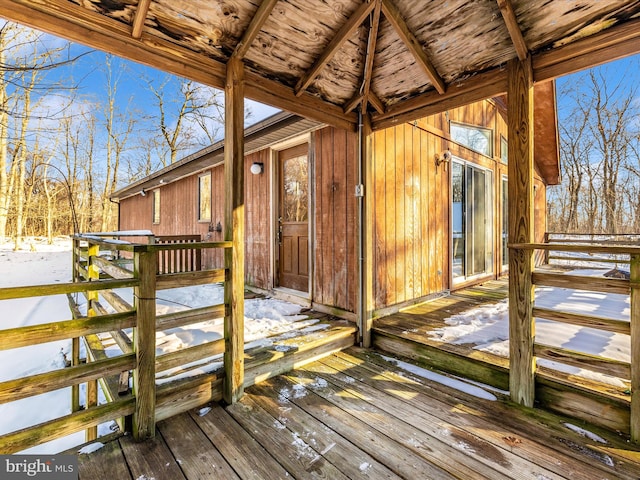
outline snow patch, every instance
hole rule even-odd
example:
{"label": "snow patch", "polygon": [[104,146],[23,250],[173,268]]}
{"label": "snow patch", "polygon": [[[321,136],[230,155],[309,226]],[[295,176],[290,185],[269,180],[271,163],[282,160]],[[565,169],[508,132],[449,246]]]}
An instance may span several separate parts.
{"label": "snow patch", "polygon": [[564,426],[570,430],[584,437],[599,443],[604,444],[609,443],[604,439],[596,434],[575,425],[568,423],[563,423]]}
{"label": "snow patch", "polygon": [[94,452],[104,447],[104,444],[100,442],[95,442],[81,448],[78,452],[80,454],[89,454]]}
{"label": "snow patch", "polygon": [[497,397],[483,389],[465,382],[436,373],[406,362],[401,361],[390,357],[380,356],[386,361],[396,365],[400,368],[421,377],[447,386],[485,400],[496,401]]}

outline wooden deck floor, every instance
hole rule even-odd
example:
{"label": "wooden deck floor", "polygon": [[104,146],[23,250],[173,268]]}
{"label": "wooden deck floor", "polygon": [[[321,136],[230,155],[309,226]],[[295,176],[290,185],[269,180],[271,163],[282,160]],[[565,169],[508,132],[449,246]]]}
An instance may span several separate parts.
{"label": "wooden deck floor", "polygon": [[422,379],[389,363],[371,351],[352,348],[249,388],[240,403],[225,408],[212,403],[210,411],[194,410],[160,422],[155,440],[136,444],[128,437],[120,437],[92,454],[80,455],[80,479],[153,479],[157,480],[204,479],[366,478],[445,479],[506,479],[638,479],[640,475],[640,453],[619,438],[597,431],[604,443],[589,439],[568,428],[562,418],[536,410],[528,413],[499,399],[483,399],[442,383]]}
{"label": "wooden deck floor", "polygon": [[[382,351],[395,352],[406,357],[429,364],[434,364],[439,369],[476,379],[503,389],[508,390],[508,359],[474,349],[475,344],[453,344],[440,341],[430,336],[429,332],[447,326],[445,319],[482,305],[495,304],[508,298],[508,278],[502,278],[460,290],[374,321],[372,337],[374,347]],[[478,360],[487,366],[486,370],[475,368]]]}

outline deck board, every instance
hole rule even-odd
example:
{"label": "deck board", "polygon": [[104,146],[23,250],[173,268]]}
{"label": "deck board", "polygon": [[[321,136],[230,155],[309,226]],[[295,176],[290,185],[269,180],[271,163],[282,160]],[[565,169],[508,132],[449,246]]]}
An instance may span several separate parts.
{"label": "deck board", "polygon": [[187,415],[177,415],[158,424],[158,429],[168,446],[187,479],[192,480],[218,479],[222,478],[232,480],[240,478],[200,428],[198,424]]}
{"label": "deck board", "polygon": [[602,444],[573,432],[565,426],[568,420],[548,412],[520,408],[508,402],[500,392],[493,392],[496,400],[480,398],[468,390],[422,378],[401,369],[373,351],[353,347],[248,388],[241,402],[225,408],[213,402],[209,413],[193,410],[158,423],[158,434],[154,440],[137,444],[129,437],[121,437],[92,454],[80,456],[80,479],[134,479],[141,478],[202,479],[211,478],[274,479],[290,478],[471,479],[636,479],[640,477],[640,451],[622,438],[599,430],[595,432],[608,442]]}

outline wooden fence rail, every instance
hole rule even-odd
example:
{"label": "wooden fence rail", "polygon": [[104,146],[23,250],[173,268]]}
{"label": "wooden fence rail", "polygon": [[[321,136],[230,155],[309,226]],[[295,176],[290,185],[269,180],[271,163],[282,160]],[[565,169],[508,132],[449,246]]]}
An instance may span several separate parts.
{"label": "wooden fence rail", "polygon": [[[118,232],[73,237],[73,283],[0,288],[0,300],[56,295],[68,295],[72,319],[0,330],[0,351],[62,340],[71,340],[72,350],[68,367],[0,382],[0,403],[10,402],[68,387],[72,389],[71,414],[42,423],[0,435],[0,454],[14,453],[51,440],[84,430],[89,441],[96,437],[98,424],[115,420],[122,428],[125,424],[123,417],[132,416],[132,434],[139,440],[155,435],[155,422],[213,399],[221,399],[224,370],[156,385],[156,372],[219,356],[222,362],[226,342],[222,340],[156,356],[156,331],[173,328],[224,316],[230,311],[222,304],[156,316],[155,298],[157,290],[225,281],[226,269],[204,270],[192,263],[181,272],[159,273],[158,263],[166,251],[177,252],[171,258],[200,259],[202,249],[231,249],[231,242],[208,242],[132,244],[117,238]],[[101,339],[109,334],[121,348],[122,354],[114,356],[107,355]],[[117,289],[133,289],[134,305],[121,298]],[[98,383],[102,387],[107,403],[98,405]],[[87,384],[83,408],[80,396],[80,384]],[[77,293],[86,299],[86,314],[76,298]],[[80,359],[80,343],[86,347],[86,359]],[[133,392],[128,391],[129,372],[133,375]],[[125,329],[133,329],[132,342]]]}
{"label": "wooden fence rail", "polygon": [[[628,252],[622,252],[614,253],[597,249],[589,250],[581,247],[592,246],[596,247],[601,246],[607,247],[614,246],[640,246],[640,234],[635,233],[615,234],[577,233],[545,232],[545,244],[575,246],[577,249],[544,249],[545,263],[555,263],[570,262],[574,264],[583,263],[588,266],[598,263],[607,264],[628,266],[630,261]],[[585,253],[589,255],[579,256],[575,253]]]}
{"label": "wooden fence rail", "polygon": [[[524,338],[519,338],[516,333],[524,329],[510,328],[510,341],[515,345],[524,345],[510,360],[510,372],[536,364],[536,357],[620,378],[630,382],[630,402],[629,431],[633,442],[640,442],[640,246],[616,244],[608,245],[556,243],[535,244],[509,244],[510,252],[516,258],[520,258],[519,252],[543,251],[597,253],[612,256],[628,256],[630,266],[630,278],[608,278],[535,271],[530,274],[530,283],[533,289],[537,287],[552,287],[629,295],[630,309],[630,320],[611,318],[568,312],[552,308],[545,308],[535,305],[535,291],[530,295],[533,303],[532,308],[522,310],[531,313],[518,319],[510,318],[510,322],[523,322],[531,326],[531,331],[535,331],[535,318],[539,317],[551,320],[630,336],[631,353],[629,361],[621,361],[555,346],[546,345]],[[525,387],[533,389],[534,385]]]}

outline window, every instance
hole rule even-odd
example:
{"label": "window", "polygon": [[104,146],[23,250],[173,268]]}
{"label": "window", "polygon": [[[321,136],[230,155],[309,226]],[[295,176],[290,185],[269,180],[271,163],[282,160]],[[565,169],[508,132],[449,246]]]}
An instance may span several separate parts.
{"label": "window", "polygon": [[455,123],[451,121],[450,125],[451,139],[456,142],[484,155],[491,157],[493,156],[492,139],[493,133],[491,129]]}
{"label": "window", "polygon": [[500,145],[501,151],[500,149],[501,160],[504,164],[508,163],[508,143],[507,139],[503,136],[501,134],[501,140]]}
{"label": "window", "polygon": [[152,205],[153,213],[153,224],[159,224],[160,222],[160,191],[161,190],[157,189],[153,191],[153,207]]}
{"label": "window", "polygon": [[207,222],[211,220],[211,174],[207,173],[199,177],[199,221],[207,221]]}

